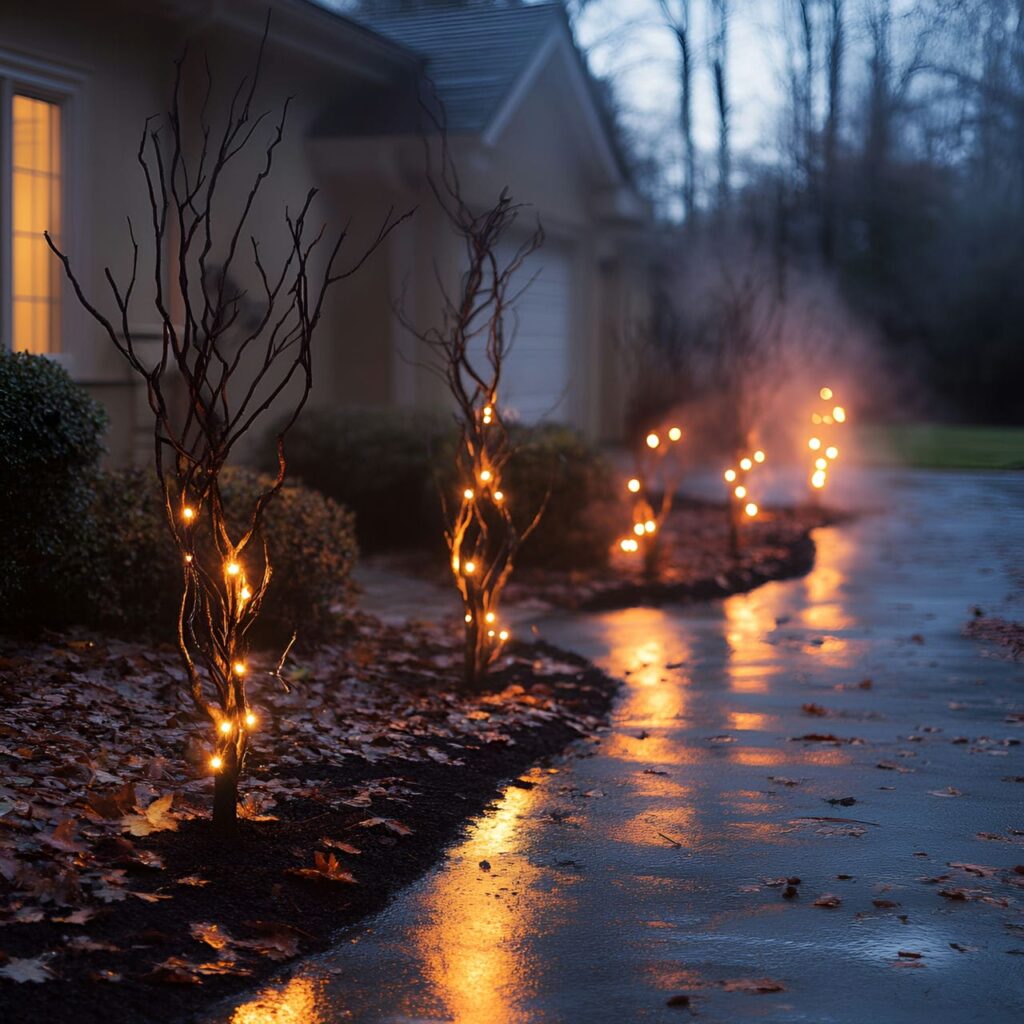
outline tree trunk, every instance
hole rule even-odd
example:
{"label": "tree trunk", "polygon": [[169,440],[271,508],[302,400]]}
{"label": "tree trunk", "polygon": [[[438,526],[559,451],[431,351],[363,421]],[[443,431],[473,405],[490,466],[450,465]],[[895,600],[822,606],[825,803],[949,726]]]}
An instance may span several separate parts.
{"label": "tree trunk", "polygon": [[231,744],[223,756],[224,762],[223,767],[214,777],[213,825],[216,832],[225,837],[235,836],[237,829],[237,804],[240,767],[234,754],[234,745]]}
{"label": "tree trunk", "polygon": [[683,171],[682,194],[685,223],[690,227],[694,226],[696,211],[696,151],[693,131],[692,60],[688,29],[684,26],[675,28],[680,52],[680,81],[681,97],[680,120],[683,149]]}
{"label": "tree trunk", "polygon": [[730,194],[731,160],[730,137],[730,110],[728,100],[727,84],[728,0],[711,0],[714,25],[712,72],[718,119],[718,205],[721,210],[728,206]]}
{"label": "tree trunk", "polygon": [[834,266],[836,258],[837,182],[837,152],[841,107],[842,69],[845,45],[843,0],[830,0],[827,54],[827,109],[823,135],[823,162],[821,244],[822,259],[826,267]]}

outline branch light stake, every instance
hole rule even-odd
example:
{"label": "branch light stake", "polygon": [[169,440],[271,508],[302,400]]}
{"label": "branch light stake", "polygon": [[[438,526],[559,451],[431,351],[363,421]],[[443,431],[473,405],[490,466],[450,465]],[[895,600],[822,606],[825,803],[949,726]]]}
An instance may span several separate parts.
{"label": "branch light stake", "polygon": [[[652,575],[656,571],[662,528],[670,513],[679,481],[678,452],[677,446],[684,438],[682,427],[671,425],[663,433],[653,429],[646,436],[637,458],[637,472],[627,480],[625,486],[628,493],[633,496],[631,533],[617,541],[618,550],[628,555],[643,553],[645,571]],[[655,491],[660,487],[660,500],[656,501]]]}
{"label": "branch light stake", "polygon": [[748,455],[743,455],[739,458],[736,466],[727,468],[723,473],[723,479],[729,491],[728,498],[730,510],[730,546],[735,556],[738,550],[738,537],[737,526],[738,522],[756,519],[761,511],[756,501],[750,499],[750,474],[766,462],[767,457],[764,449],[758,448]]}
{"label": "branch light stake", "polygon": [[[133,304],[139,269],[140,247],[131,218],[127,224],[128,271],[119,282],[110,269],[105,270],[110,316],[90,299],[67,254],[46,234],[47,243],[61,264],[79,302],[142,382],[153,418],[154,465],[164,501],[165,518],[181,561],[182,580],[177,623],[177,643],[192,703],[212,731],[213,825],[224,836],[235,834],[239,779],[256,719],[248,705],[246,660],[250,631],[258,618],[272,573],[264,527],[264,511],[283,485],[286,472],[285,437],[307,402],[313,385],[312,343],[327,292],[336,283],[355,274],[396,225],[406,218],[387,214],[369,245],[346,267],[339,266],[345,229],[330,238],[325,226],[311,224],[315,188],[282,213],[283,241],[272,260],[251,233],[261,191],[283,138],[289,102],[271,119],[254,107],[269,24],[269,16],[252,71],[235,87],[227,115],[214,126],[206,117],[214,82],[207,72],[194,105],[185,72],[187,55],[178,58],[169,111],[145,122],[135,155],[145,182],[147,250],[152,281],[146,290],[153,312],[142,318]],[[246,508],[240,522],[229,520],[224,506],[221,475],[243,437],[272,409],[284,418],[276,436],[277,469]],[[238,154],[258,162],[250,187],[239,194],[225,195]],[[162,326],[161,343],[154,360],[142,349],[135,325],[151,316]],[[240,291],[237,280],[251,280],[251,287]],[[185,109],[196,111],[196,121],[188,120]]]}
{"label": "branch light stake", "polygon": [[832,464],[838,459],[840,452],[839,448],[834,442],[836,433],[847,421],[847,413],[845,407],[836,403],[834,390],[826,386],[819,390],[818,397],[822,404],[810,415],[813,431],[807,442],[807,446],[813,458],[809,481],[814,497],[826,486]]}

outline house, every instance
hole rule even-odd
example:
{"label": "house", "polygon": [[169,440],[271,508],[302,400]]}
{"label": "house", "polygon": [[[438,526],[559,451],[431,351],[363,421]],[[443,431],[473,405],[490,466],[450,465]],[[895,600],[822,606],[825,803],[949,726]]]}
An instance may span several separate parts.
{"label": "house", "polygon": [[[0,249],[0,344],[50,355],[109,407],[111,459],[120,463],[144,457],[151,449],[151,422],[143,388],[95,324],[81,311],[40,235],[47,228],[68,252],[90,294],[105,298],[104,267],[123,274],[129,262],[124,216],[145,225],[149,208],[136,154],[145,117],[166,109],[175,61],[185,46],[208,53],[217,83],[233,83],[250,70],[269,6],[273,21],[258,94],[269,108],[293,96],[286,135],[254,218],[261,238],[280,230],[283,203],[300,201],[311,184],[319,188],[317,214],[332,225],[352,220],[354,249],[373,233],[388,208],[417,210],[346,287],[331,296],[318,331],[313,404],[439,408],[447,404],[436,380],[419,365],[422,355],[393,312],[397,303],[414,322],[426,326],[438,317],[438,282],[458,282],[460,250],[428,191],[422,138],[409,86],[428,74],[446,107],[450,141],[470,203],[491,204],[504,186],[521,202],[542,222],[548,241],[521,270],[523,283],[533,280],[518,304],[516,334],[501,402],[526,422],[548,419],[570,423],[597,440],[619,432],[624,397],[616,351],[622,328],[645,292],[642,261],[636,256],[646,211],[632,189],[611,129],[559,3],[441,8],[357,20],[311,0],[92,0],[49,0],[44,4],[5,4],[0,11],[0,224],[7,226]],[[154,317],[143,292],[133,310],[132,332],[160,344]],[[188,85],[184,105],[196,112],[200,91]],[[144,244],[139,280],[147,281],[147,257]]]}

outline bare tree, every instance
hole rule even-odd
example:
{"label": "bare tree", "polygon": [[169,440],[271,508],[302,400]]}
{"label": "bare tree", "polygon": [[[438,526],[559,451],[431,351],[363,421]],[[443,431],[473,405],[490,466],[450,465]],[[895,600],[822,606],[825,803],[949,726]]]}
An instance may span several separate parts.
{"label": "bare tree", "polygon": [[468,689],[480,689],[511,633],[497,617],[501,594],[511,575],[519,548],[540,522],[546,501],[536,510],[523,528],[518,527],[502,484],[503,472],[513,451],[501,404],[502,373],[513,338],[506,321],[518,296],[513,283],[525,260],[544,243],[540,225],[503,262],[498,249],[511,235],[522,207],[513,202],[506,188],[493,205],[479,213],[466,202],[449,148],[442,114],[434,114],[435,105],[423,104],[440,140],[440,167],[433,171],[427,139],[429,184],[444,214],[461,242],[465,265],[457,292],[441,286],[442,310],[440,326],[421,329],[403,319],[408,329],[427,346],[432,356],[428,367],[444,381],[454,401],[459,436],[455,459],[458,493],[453,499],[442,493],[451,570],[464,608],[464,682]]}
{"label": "bare tree", "polygon": [[[232,833],[236,820],[238,780],[257,720],[246,693],[248,638],[273,575],[262,527],[264,511],[286,479],[285,436],[307,401],[313,383],[312,341],[329,287],[355,273],[398,222],[389,211],[372,243],[344,269],[336,267],[347,230],[324,244],[325,227],[310,233],[307,222],[316,190],[311,188],[297,210],[283,212],[288,242],[278,259],[268,264],[254,235],[242,242],[256,200],[282,139],[289,104],[286,100],[270,132],[255,180],[234,213],[224,183],[229,168],[249,147],[268,114],[252,111],[266,39],[264,32],[252,74],[241,81],[232,95],[222,131],[215,131],[206,116],[213,86],[208,67],[198,126],[182,118],[184,55],[178,60],[170,110],[164,117],[147,119],[136,155],[146,183],[154,264],[153,301],[163,334],[159,357],[151,366],[140,351],[129,313],[137,281],[139,246],[132,220],[128,221],[132,271],[122,284],[107,267],[104,273],[118,314],[111,319],[86,296],[69,258],[47,237],[81,303],[144,382],[154,420],[154,466],[163,491],[167,523],[181,558],[183,586],[177,625],[178,644],[194,706],[213,726],[214,825],[221,832]],[[226,516],[219,476],[242,437],[280,400],[290,409],[276,436],[277,472],[252,505],[240,527]],[[249,254],[249,270],[259,282],[258,298],[232,284],[232,268],[245,248]],[[183,386],[186,402],[181,410],[170,395],[173,388]],[[198,137],[198,156],[188,156],[188,139]],[[241,318],[243,300],[259,314]],[[170,314],[172,301],[180,305],[180,316]]]}
{"label": "bare tree", "polygon": [[845,48],[844,0],[826,0],[827,6],[825,71],[826,75],[826,111],[822,137],[822,200],[821,245],[822,259],[827,267],[835,262],[836,239],[838,143],[842,112],[842,78]]}
{"label": "bare tree", "polygon": [[673,34],[678,48],[678,74],[680,89],[680,126],[683,154],[682,182],[681,191],[684,217],[687,224],[691,225],[695,222],[696,210],[696,146],[693,127],[693,69],[694,59],[690,0],[658,0],[661,13],[666,25]]}

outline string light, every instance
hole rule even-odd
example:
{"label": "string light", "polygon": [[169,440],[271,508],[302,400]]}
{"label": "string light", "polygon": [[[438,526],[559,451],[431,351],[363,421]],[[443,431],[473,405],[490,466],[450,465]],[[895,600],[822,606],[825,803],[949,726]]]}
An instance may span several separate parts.
{"label": "string light", "polygon": [[632,553],[638,551],[639,545],[635,539],[627,538],[620,541],[620,546],[621,550],[628,553]]}
{"label": "string light", "polygon": [[744,471],[748,471],[752,469],[753,463],[751,459],[747,457],[741,459],[739,464],[741,469]]}
{"label": "string light", "polygon": [[505,495],[501,490],[497,490],[493,492],[493,497],[496,502],[501,503],[504,499]]}
{"label": "string light", "polygon": [[726,482],[735,482],[737,475],[736,471],[732,469],[727,469],[723,475]]}
{"label": "string light", "polygon": [[474,499],[474,492],[471,488],[466,488],[463,493],[464,500],[470,501]]}
{"label": "string light", "polygon": [[752,502],[746,503],[746,505],[744,510],[747,516],[753,518],[757,516],[759,509],[756,503]]}
{"label": "string light", "polygon": [[241,599],[246,601],[250,599],[252,595],[251,589],[247,586],[243,586],[240,591],[240,595]]}
{"label": "string light", "polygon": [[226,735],[230,734],[232,730],[232,726],[231,722],[225,719],[221,722],[219,726],[219,730],[222,734]]}
{"label": "string light", "polygon": [[633,529],[634,534],[638,536],[643,536],[645,532],[645,528],[643,523],[639,522],[634,524]]}
{"label": "string light", "polygon": [[501,630],[498,635],[499,639],[504,642],[508,640],[510,635],[508,630]]}
{"label": "string light", "polygon": [[495,621],[496,617],[494,612],[487,612],[485,615],[485,621],[488,623],[492,623]]}
{"label": "string light", "polygon": [[833,391],[828,387],[821,387],[819,394],[821,399],[825,401],[831,400],[833,396]]}
{"label": "string light", "polygon": [[808,441],[808,446],[812,451],[816,451],[820,449],[822,445],[821,441],[817,436],[811,437]]}
{"label": "string light", "polygon": [[252,729],[256,726],[258,720],[255,714],[251,711],[246,714],[245,719],[245,723],[247,728]]}
{"label": "string light", "polygon": [[631,478],[627,483],[627,488],[631,493],[635,493],[639,492],[641,485],[640,480],[636,478]]}
{"label": "string light", "polygon": [[225,565],[226,574],[233,577],[239,575],[241,568],[238,562],[230,561]]}
{"label": "string light", "polygon": [[841,406],[836,406],[833,411],[832,415],[837,423],[844,423],[846,419],[846,414],[845,409]]}
{"label": "string light", "polygon": [[658,448],[660,444],[660,439],[658,433],[650,432],[646,438],[646,444],[651,450]]}
{"label": "string light", "polygon": [[195,516],[195,511],[192,507],[185,505],[182,510],[182,517],[185,521],[189,522],[193,520]]}
{"label": "string light", "polygon": [[753,457],[755,463],[761,464],[765,462],[766,456],[763,450],[758,449],[754,452]]}
{"label": "string light", "polygon": [[476,565],[474,561],[470,560],[465,563],[465,574],[470,575],[474,574],[476,569]]}
{"label": "string light", "polygon": [[673,426],[669,429],[668,434],[670,441],[677,442],[682,438],[682,430],[678,427]]}
{"label": "string light", "polygon": [[220,770],[223,766],[223,760],[219,755],[215,755],[210,758],[209,763],[210,766],[215,772]]}
{"label": "string light", "polygon": [[836,459],[839,453],[838,448],[834,446],[829,446],[825,452],[826,456],[831,460]]}
{"label": "string light", "polygon": [[470,613],[466,613],[464,617],[466,623],[469,624],[473,622],[473,617]]}
{"label": "string light", "polygon": [[812,475],[811,480],[812,486],[819,489],[825,486],[826,479],[826,475],[825,471],[821,469],[817,469]]}
{"label": "string light", "polygon": [[190,552],[184,556],[184,561],[189,565],[193,560],[193,556]]}
{"label": "string light", "polygon": [[485,469],[481,471],[480,476],[480,480],[485,483],[491,480],[492,474],[490,470]]}
{"label": "string light", "polygon": [[828,459],[820,457],[815,460],[815,468],[818,470],[825,470],[828,465]]}
{"label": "string light", "polygon": [[247,667],[243,661],[235,661],[233,665],[233,670],[236,675],[242,676],[246,674]]}
{"label": "string light", "polygon": [[738,499],[742,499],[746,497],[747,493],[746,487],[742,485],[738,485],[734,490],[735,497]]}
{"label": "string light", "polygon": [[655,521],[651,519],[649,519],[644,522],[643,527],[644,531],[648,534],[652,534],[656,531],[657,525]]}

